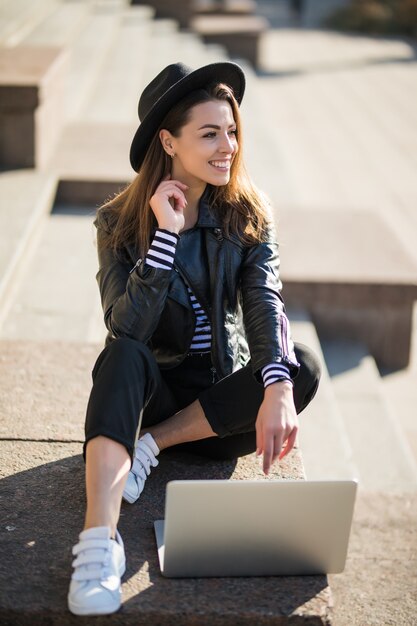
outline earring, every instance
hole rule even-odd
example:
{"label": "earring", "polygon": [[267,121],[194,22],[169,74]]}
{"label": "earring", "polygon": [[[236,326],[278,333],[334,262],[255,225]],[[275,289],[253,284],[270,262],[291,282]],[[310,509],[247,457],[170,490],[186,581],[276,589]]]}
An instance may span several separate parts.
{"label": "earring", "polygon": [[170,157],[173,159],[175,155],[175,153],[171,153],[173,154],[170,154]]}

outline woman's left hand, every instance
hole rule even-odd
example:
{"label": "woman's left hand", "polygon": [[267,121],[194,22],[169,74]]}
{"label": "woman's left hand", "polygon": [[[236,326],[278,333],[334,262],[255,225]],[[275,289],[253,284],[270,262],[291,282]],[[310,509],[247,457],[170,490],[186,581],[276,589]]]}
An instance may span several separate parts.
{"label": "woman's left hand", "polygon": [[292,385],[288,382],[283,381],[274,383],[266,387],[263,401],[259,409],[256,424],[257,455],[263,454],[263,471],[267,476],[271,465],[277,458],[281,459],[289,453],[294,445],[298,430],[298,419],[294,403]]}

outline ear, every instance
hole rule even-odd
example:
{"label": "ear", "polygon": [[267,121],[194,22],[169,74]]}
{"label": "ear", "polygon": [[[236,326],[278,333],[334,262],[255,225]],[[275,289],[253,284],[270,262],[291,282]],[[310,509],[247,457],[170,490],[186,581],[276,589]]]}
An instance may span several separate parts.
{"label": "ear", "polygon": [[163,148],[168,155],[172,156],[174,148],[173,147],[173,137],[171,133],[166,129],[161,129],[159,133],[159,137]]}

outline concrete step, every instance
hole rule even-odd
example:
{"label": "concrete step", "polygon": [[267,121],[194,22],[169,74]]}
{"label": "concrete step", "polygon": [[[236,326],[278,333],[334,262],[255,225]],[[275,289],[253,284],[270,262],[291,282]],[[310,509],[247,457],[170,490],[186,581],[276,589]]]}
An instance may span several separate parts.
{"label": "concrete step", "polygon": [[[318,210],[285,210],[281,212],[283,233],[280,238],[283,268],[283,280],[286,287],[286,301],[289,306],[308,309],[322,336],[331,339],[340,338],[362,342],[375,358],[379,366],[404,367],[409,363],[412,325],[412,306],[417,297],[417,264],[404,248],[384,219],[369,211]],[[381,309],[385,310],[385,316],[381,317]]]}
{"label": "concrete step", "polygon": [[343,420],[353,451],[353,459],[359,470],[361,484],[365,489],[382,491],[392,493],[417,490],[417,465],[400,424],[398,416],[390,410],[383,396],[379,374],[374,361],[363,345],[350,342],[322,340],[322,347],[331,378],[334,391]]}
{"label": "concrete step", "polygon": [[70,45],[87,21],[91,6],[89,2],[85,2],[81,0],[73,0],[70,2],[62,2],[58,3],[54,11],[47,16],[19,43],[26,45],[36,45],[65,46]]}
{"label": "concrete step", "polygon": [[[123,504],[119,529],[124,540],[127,557],[127,571],[122,583],[122,611],[110,617],[94,617],[94,623],[101,626],[109,623],[126,626],[144,626],[150,623],[167,626],[178,623],[182,626],[251,626],[258,623],[264,626],[287,626],[295,622],[327,626],[331,625],[331,595],[326,576],[187,579],[168,579],[161,576],[153,532],[153,520],[163,518],[165,487],[168,480],[205,478],[240,480],[263,480],[253,457],[246,457],[238,463],[210,463],[194,457],[192,459],[165,454],[142,496],[140,508]],[[5,501],[1,511],[3,557],[0,566],[0,621],[6,626],[17,626],[57,624],[76,625],[80,619],[69,614],[66,603],[72,557],[71,550],[83,525],[83,510],[85,505],[84,472],[80,443],[45,443],[0,441],[2,487]],[[284,470],[279,477],[289,478],[295,475]]]}
{"label": "concrete step", "polygon": [[[413,161],[416,153],[415,109],[412,105],[416,84],[407,59],[413,59],[412,50],[401,41],[382,41],[367,37],[351,38],[335,33],[316,31],[274,30],[266,35],[264,45],[267,75],[260,82],[259,89],[266,119],[275,119],[271,129],[271,140],[282,157],[272,174],[268,166],[265,186],[279,210],[281,226],[280,239],[284,283],[287,289],[287,304],[309,309],[315,322],[333,338],[343,337],[365,342],[380,366],[406,367],[410,354],[411,308],[416,296],[417,272],[417,245],[415,222],[415,190]],[[383,319],[380,313],[381,307],[387,312]]]}
{"label": "concrete step", "polygon": [[228,60],[228,56],[224,47],[213,44],[212,46],[204,44],[200,37],[193,32],[182,31],[176,34],[176,40],[177,58],[192,68],[196,68],[212,62],[218,62],[224,60]]}
{"label": "concrete step", "polygon": [[[69,52],[69,68],[66,92],[67,110],[67,116],[70,122],[77,119],[83,119],[82,111],[87,109],[98,84],[102,82],[107,83],[112,76],[108,76],[109,58],[113,49],[118,49],[118,37],[123,37],[120,30],[128,23],[132,25],[139,21],[147,22],[154,16],[151,8],[146,6],[128,7],[126,2],[111,2],[105,1],[92,3],[86,24],[71,44]],[[131,67],[131,59],[126,59],[127,66]]]}
{"label": "concrete step", "polygon": [[[44,342],[25,340],[10,341],[0,339],[0,393],[2,400],[0,407],[0,440],[54,441],[79,444],[83,441],[85,412],[91,385],[91,370],[98,355],[102,349],[103,343],[88,343],[52,341],[47,337]],[[80,453],[79,445],[76,454]]]}
{"label": "concrete step", "polygon": [[[100,347],[82,343],[2,341],[0,345],[0,390],[3,400],[0,407],[0,475],[2,479],[2,504],[0,512],[2,558],[0,562],[0,620],[1,624],[18,626],[56,624],[77,624],[80,620],[67,612],[66,601],[70,573],[71,549],[83,524],[85,501],[82,447],[84,414],[90,386],[90,373]],[[160,574],[152,522],[164,516],[165,484],[172,479],[199,479],[264,480],[259,459],[252,454],[235,462],[215,462],[171,451],[161,454],[159,467],[150,476],[139,506],[122,505],[119,528],[125,542],[127,557],[127,573],[122,584],[123,610],[111,617],[95,617],[93,623],[143,626],[150,623],[167,626],[177,623],[186,626],[289,625],[295,622],[330,626],[331,622],[331,597],[326,576],[201,579],[165,579]],[[268,479],[303,479],[303,467],[299,452],[295,449],[285,462],[275,466]]]}
{"label": "concrete step", "polygon": [[253,67],[259,68],[259,54],[261,39],[263,35],[267,30],[269,26],[268,22],[263,18],[257,15],[236,15],[227,14],[223,15],[198,15],[190,20],[190,28],[195,32],[201,36],[206,43],[216,43],[225,47],[232,58],[243,58],[250,62]]}
{"label": "concrete step", "polygon": [[277,205],[314,211],[318,208],[335,211],[349,207],[359,210],[368,209],[385,218],[410,255],[417,260],[415,211],[416,193],[414,179],[416,144],[416,114],[414,105],[416,84],[411,62],[414,57],[412,49],[404,41],[382,40],[364,36],[352,38],[342,34],[323,31],[271,30],[265,36],[263,42],[264,68],[267,74],[263,82],[262,99],[269,111],[267,117],[275,121],[272,129],[285,155],[285,177],[288,181],[274,198]]}
{"label": "concrete step", "polygon": [[[329,579],[334,601],[333,623],[337,626],[410,626],[416,623],[416,611],[415,576],[416,568],[415,547],[417,543],[417,497],[413,494],[372,493],[359,490],[355,505],[355,511],[350,538],[349,554],[345,571],[340,574],[329,575]],[[400,604],[393,602],[393,598],[401,598]]]}
{"label": "concrete step", "polygon": [[13,46],[17,45],[34,29],[55,10],[58,5],[59,0],[34,0],[31,3],[26,0],[3,0],[1,5],[0,20],[0,44],[6,46]]}
{"label": "concrete step", "polygon": [[152,34],[153,22],[144,16],[142,11],[136,12],[133,6],[121,19],[119,30],[113,42],[108,51],[99,73],[97,74],[94,87],[79,116],[83,122],[98,123],[136,124],[138,120],[137,115],[137,107],[139,95],[145,84],[143,76],[145,66],[148,62],[149,52],[152,46],[150,39]]}
{"label": "concrete step", "polygon": [[241,110],[245,132],[244,136],[243,153],[249,171],[259,189],[263,190],[271,198],[275,212],[275,220],[279,227],[281,219],[281,207],[273,200],[281,194],[288,180],[285,174],[285,159],[281,149],[280,142],[276,140],[269,123],[265,122],[268,118],[265,111],[265,103],[260,95],[263,89],[263,80],[256,74],[251,66],[244,60],[237,60],[243,68],[245,73],[247,84]]}
{"label": "concrete step", "polygon": [[358,477],[359,472],[353,460],[352,451],[344,425],[343,420],[336,401],[317,334],[308,314],[303,311],[288,310],[293,340],[308,345],[318,357],[322,365],[322,376],[317,394],[313,401],[300,416],[300,430],[299,439],[307,478],[312,480],[321,479],[342,479]]}
{"label": "concrete step", "polygon": [[[134,134],[138,125],[138,121],[130,124],[91,123],[77,120],[66,125],[60,136],[55,153],[50,160],[49,168],[60,180],[69,181],[105,181],[118,183],[119,190],[133,178],[134,173],[129,162],[129,148]],[[98,196],[97,203],[101,203],[104,198]]]}
{"label": "concrete step", "polygon": [[397,370],[382,370],[381,383],[383,396],[388,405],[391,414],[395,414],[397,418],[402,430],[413,453],[415,462],[417,463],[417,422],[415,417],[416,413],[417,399],[417,387],[415,383],[417,379],[417,301],[413,310],[413,325],[411,355],[410,363],[408,368]]}
{"label": "concrete step", "polygon": [[97,271],[97,255],[95,245],[95,230],[92,224],[95,212],[91,207],[67,206],[61,207],[55,206],[54,210],[45,222],[36,248],[30,258],[25,254],[25,269],[22,273],[20,283],[0,330],[0,337],[4,339],[88,341],[95,340],[104,342],[105,330],[97,286],[94,278]]}
{"label": "concrete step", "polygon": [[106,54],[114,39],[119,27],[120,11],[101,10],[100,5],[93,5],[86,23],[72,43],[70,49],[68,68],[68,76],[66,84],[66,114],[68,121],[77,117],[85,102],[91,96],[91,91],[95,83],[97,74],[102,66]]}
{"label": "concrete step", "polygon": [[[143,33],[136,30],[138,25],[143,25],[150,21],[154,13],[152,9],[146,6],[130,7],[128,3],[119,1],[115,2],[108,1],[86,2],[81,0],[73,2],[62,2],[57,5],[54,11],[23,39],[26,45],[44,45],[65,47],[68,53],[69,65],[68,78],[66,86],[66,113],[70,119],[76,118],[84,106],[96,120],[107,121],[102,112],[115,109],[120,112],[120,98],[115,108],[114,96],[109,106],[104,96],[116,93],[124,82],[124,103],[127,99],[126,111],[130,101],[126,96],[132,83],[135,90],[135,71],[132,71],[132,54],[137,61],[143,58],[142,49],[136,50],[143,39]],[[94,101],[94,91],[98,92]]]}
{"label": "concrete step", "polygon": [[[172,62],[172,50],[176,49],[177,57],[194,67],[225,58],[225,53],[216,46],[204,46],[198,37],[190,33],[180,33],[174,20],[149,20],[138,10],[146,7],[131,7],[123,14],[112,44],[106,51],[99,67],[94,67],[94,81],[89,73],[90,94],[83,93],[77,109],[62,133],[55,153],[50,161],[50,167],[61,180],[117,181],[123,184],[131,179],[133,174],[128,157],[130,143],[138,125],[137,108],[139,96],[143,88],[163,67]],[[141,30],[146,31],[146,36],[139,42]],[[77,73],[75,67],[72,81],[75,86]],[[133,50],[137,50],[143,45],[142,53],[132,54]],[[74,52],[81,60],[81,53]],[[119,98],[123,92],[123,103]]]}
{"label": "concrete step", "polygon": [[6,317],[14,297],[23,273],[28,270],[28,259],[31,253],[36,246],[44,222],[52,206],[57,186],[55,175],[28,170],[6,172],[0,173],[0,193],[2,200],[0,207],[0,326]]}
{"label": "concrete step", "polygon": [[[143,86],[147,85],[164,67],[173,62],[176,62],[177,58],[178,49],[181,44],[181,37],[179,33],[179,23],[172,19],[165,18],[154,20],[152,24],[152,45],[143,72]],[[173,59],[173,49],[176,52],[175,59]]]}
{"label": "concrete step", "polygon": [[66,75],[66,65],[67,55],[60,47],[46,46],[22,46],[0,47],[0,165],[2,169],[43,168],[46,164],[55,147],[63,123],[65,105],[64,96],[64,83]]}

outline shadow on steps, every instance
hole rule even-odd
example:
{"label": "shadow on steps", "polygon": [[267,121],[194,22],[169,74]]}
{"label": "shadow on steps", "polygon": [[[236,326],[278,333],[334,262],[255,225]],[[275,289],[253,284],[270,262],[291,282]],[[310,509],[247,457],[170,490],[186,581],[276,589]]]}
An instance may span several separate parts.
{"label": "shadow on steps", "polygon": [[[111,617],[88,618],[88,624],[165,625],[176,623],[186,626],[301,624],[328,624],[329,593],[325,576],[243,578],[165,579],[160,574],[152,521],[164,517],[165,486],[168,480],[205,478],[214,479],[230,478],[236,469],[236,461],[207,461],[199,457],[171,452],[161,456],[160,464],[150,477],[139,502],[134,505],[123,505],[119,527],[125,543],[128,565],[123,586],[123,605],[121,611]],[[2,459],[25,459],[26,465],[32,461],[56,459],[16,473],[2,480],[1,503],[0,622],[5,625],[49,625],[86,623],[85,619],[71,616],[66,607],[66,598],[71,570],[71,549],[82,527],[85,502],[84,467],[79,444],[16,442],[1,441]],[[246,456],[236,477],[245,478],[251,464]]]}

